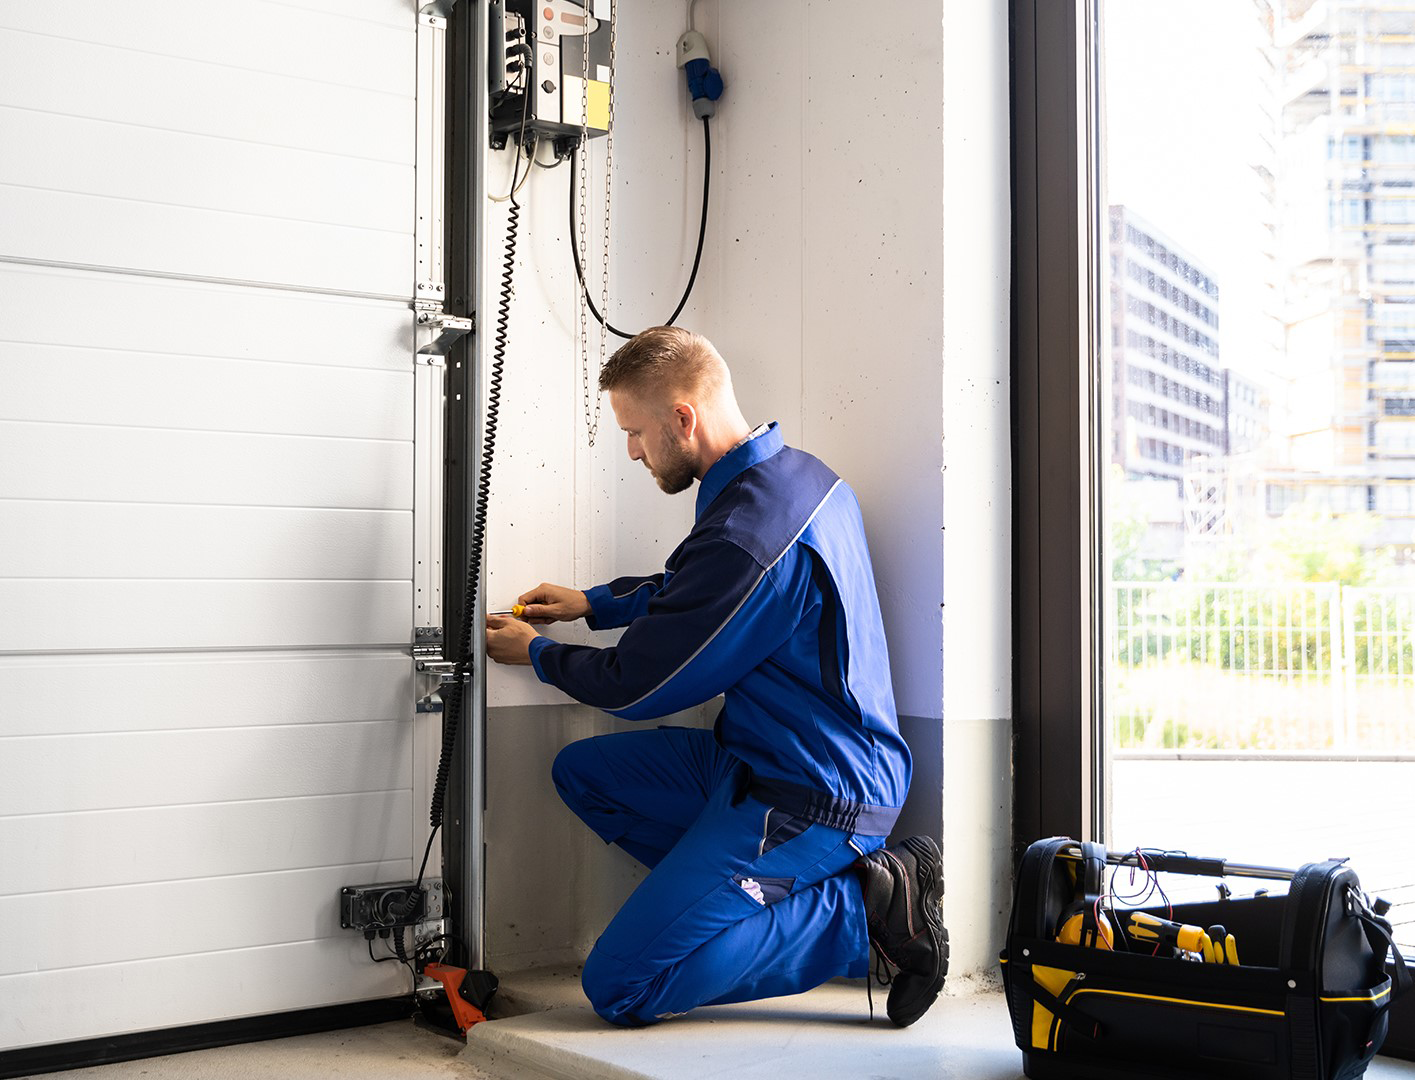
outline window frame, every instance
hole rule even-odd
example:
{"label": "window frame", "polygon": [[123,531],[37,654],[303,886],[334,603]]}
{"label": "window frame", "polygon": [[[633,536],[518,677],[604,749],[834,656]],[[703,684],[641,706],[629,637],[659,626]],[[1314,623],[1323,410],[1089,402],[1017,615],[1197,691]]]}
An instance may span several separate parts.
{"label": "window frame", "polygon": [[1098,356],[1102,342],[1099,298],[1088,289],[1103,254],[1101,225],[1087,195],[1099,173],[1099,143],[1092,120],[1096,88],[1096,0],[1011,0],[1013,163],[1013,281],[1012,372],[1014,392],[1014,859],[1037,837],[1066,834],[1081,838],[1102,837],[1104,780],[1095,725],[1099,671],[1093,584],[1098,563],[1095,478]]}

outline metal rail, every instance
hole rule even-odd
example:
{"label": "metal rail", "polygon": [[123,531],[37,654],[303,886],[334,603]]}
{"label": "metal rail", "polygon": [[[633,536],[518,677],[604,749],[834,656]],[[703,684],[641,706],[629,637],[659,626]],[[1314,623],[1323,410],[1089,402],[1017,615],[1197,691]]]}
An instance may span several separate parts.
{"label": "metal rail", "polygon": [[[1159,849],[1139,849],[1139,855],[1143,856],[1149,869],[1159,872],[1169,872],[1216,877],[1240,877],[1290,881],[1297,873],[1293,869],[1253,864],[1233,863],[1221,858],[1195,857],[1184,852]],[[1106,864],[1121,866],[1138,865],[1136,849],[1121,852],[1107,852]],[[1058,857],[1080,861],[1082,857],[1081,848],[1077,846],[1057,851]]]}

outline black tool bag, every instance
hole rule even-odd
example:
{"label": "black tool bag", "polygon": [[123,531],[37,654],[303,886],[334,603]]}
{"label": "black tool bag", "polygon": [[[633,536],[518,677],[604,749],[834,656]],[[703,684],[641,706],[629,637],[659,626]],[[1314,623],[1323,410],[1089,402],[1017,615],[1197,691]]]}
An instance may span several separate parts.
{"label": "black tool bag", "polygon": [[[1382,903],[1370,904],[1353,870],[1340,860],[1308,864],[1295,871],[1239,865],[1170,852],[1107,854],[1101,846],[1058,836],[1029,846],[1019,868],[1002,968],[1015,1039],[1023,1054],[1025,1075],[1036,1080],[1169,1080],[1231,1078],[1246,1080],[1341,1080],[1362,1075],[1385,1038],[1390,1001],[1411,986],[1412,975],[1394,946]],[[1132,866],[1149,872],[1291,881],[1286,894],[1239,896],[1220,882],[1213,901],[1123,907],[1105,894],[1112,877],[1128,878]],[[1227,959],[1222,944],[1197,963],[1194,953],[1144,934],[1145,915],[1191,930],[1208,927],[1230,944]],[[1387,952],[1394,953],[1394,975],[1387,975]]]}

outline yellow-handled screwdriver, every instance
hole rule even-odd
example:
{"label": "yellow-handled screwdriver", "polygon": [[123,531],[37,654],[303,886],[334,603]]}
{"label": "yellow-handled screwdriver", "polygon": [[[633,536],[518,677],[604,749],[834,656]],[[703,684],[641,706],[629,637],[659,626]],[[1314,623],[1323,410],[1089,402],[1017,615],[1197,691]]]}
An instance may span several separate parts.
{"label": "yellow-handled screwdriver", "polygon": [[1144,912],[1131,912],[1129,933],[1132,938],[1143,941],[1169,945],[1183,952],[1200,954],[1205,962],[1212,963],[1217,960],[1212,939],[1201,927],[1165,920]]}
{"label": "yellow-handled screwdriver", "polygon": [[486,612],[487,616],[511,617],[520,618],[523,614],[525,610],[525,605],[516,602],[510,609],[493,611]]}

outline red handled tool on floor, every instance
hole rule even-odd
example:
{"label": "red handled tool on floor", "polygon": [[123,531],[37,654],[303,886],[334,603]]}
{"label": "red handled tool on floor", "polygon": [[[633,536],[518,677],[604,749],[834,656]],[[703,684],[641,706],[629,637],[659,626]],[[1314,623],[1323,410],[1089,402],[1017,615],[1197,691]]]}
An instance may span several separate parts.
{"label": "red handled tool on floor", "polygon": [[422,969],[422,973],[441,982],[446,990],[448,1001],[460,1032],[464,1035],[473,1026],[488,1019],[485,1010],[498,985],[496,976],[486,971],[470,971],[437,963],[429,963]]}

